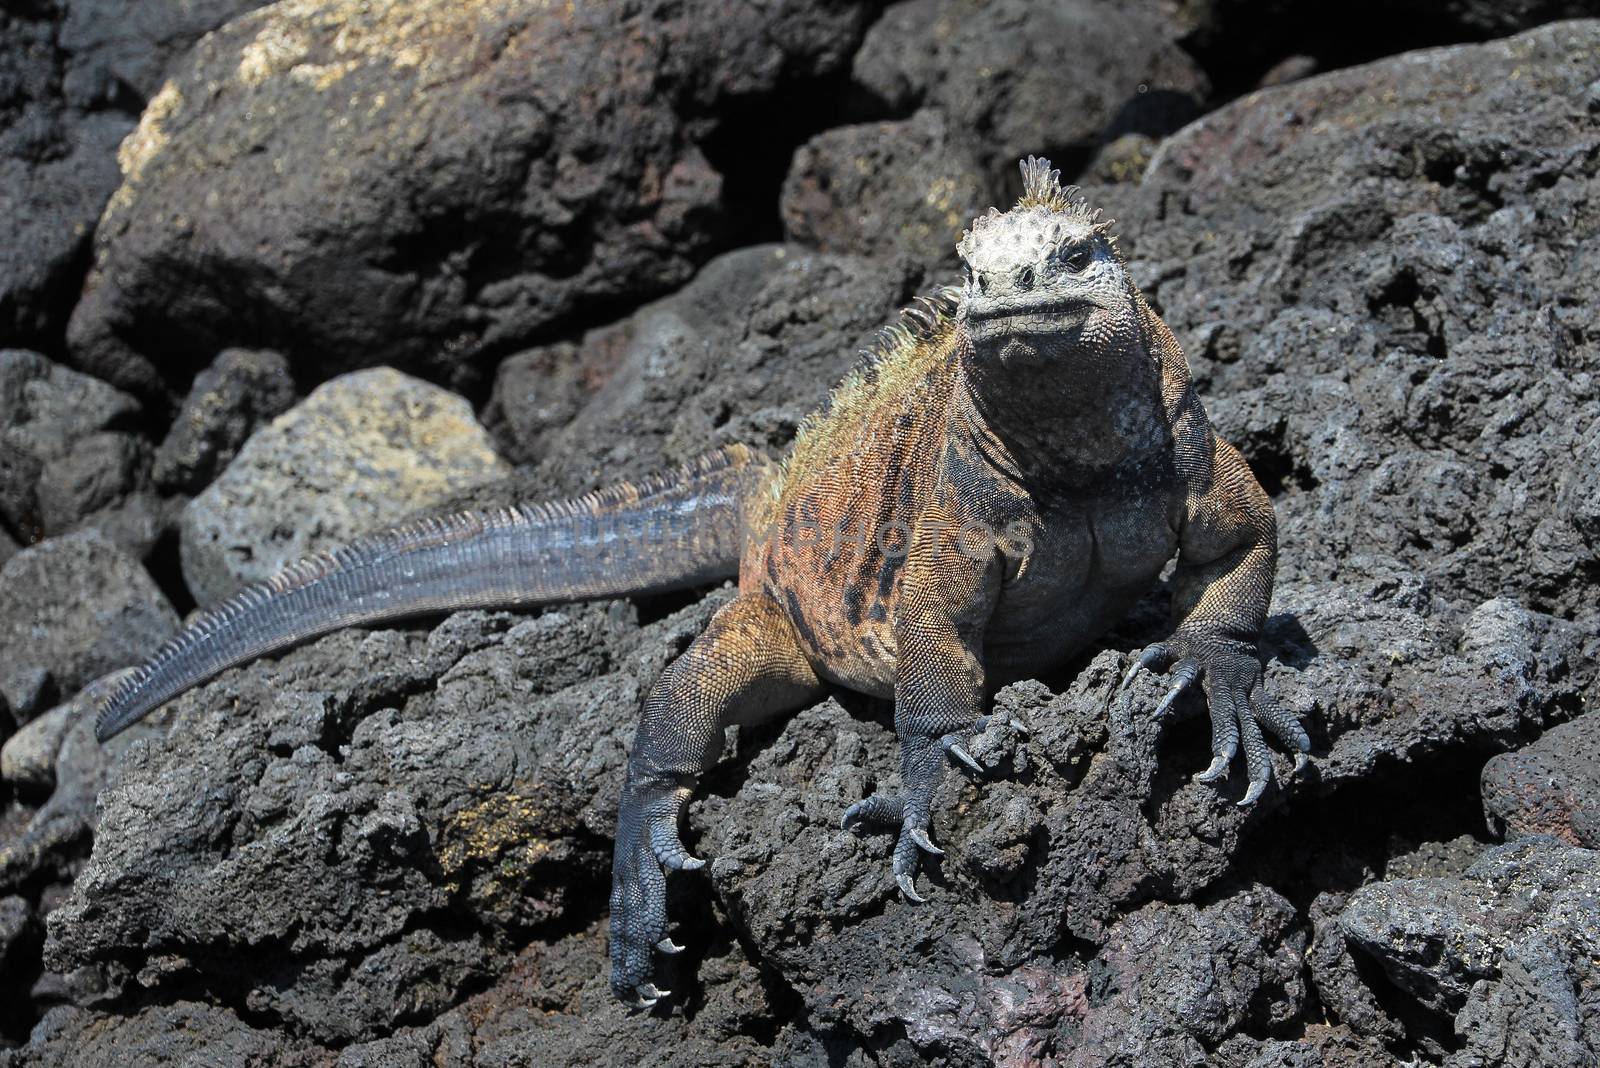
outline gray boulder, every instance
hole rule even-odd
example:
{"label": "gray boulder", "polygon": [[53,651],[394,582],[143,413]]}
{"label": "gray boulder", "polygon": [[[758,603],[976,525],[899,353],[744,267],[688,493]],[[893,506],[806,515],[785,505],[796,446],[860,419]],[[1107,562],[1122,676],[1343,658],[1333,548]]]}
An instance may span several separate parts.
{"label": "gray boulder", "polygon": [[[1460,1048],[1443,1057],[1446,1065],[1573,1065],[1594,1063],[1600,1056],[1600,1027],[1580,991],[1593,988],[1600,944],[1600,853],[1536,835],[1490,850],[1461,877],[1376,883],[1356,890],[1339,919],[1339,930],[1352,950],[1376,962],[1397,993],[1453,1033]],[[1437,1055],[1444,1051],[1425,1034],[1419,1039]]]}
{"label": "gray boulder", "polygon": [[1529,746],[1491,758],[1482,771],[1481,783],[1484,809],[1491,830],[1508,839],[1534,834],[1551,835],[1573,844],[1600,849],[1600,717],[1585,715],[1551,729]]}
{"label": "gray boulder", "polygon": [[870,30],[853,64],[853,79],[895,113],[906,114],[921,106],[941,110],[950,128],[973,137],[991,174],[1009,173],[1021,155],[1084,152],[1121,133],[1165,134],[1197,115],[1210,89],[1205,73],[1175,41],[1175,27],[1156,3],[1106,5],[1084,0],[1040,4],[1019,0],[974,4],[959,0],[907,0],[893,5]]}
{"label": "gray boulder", "polygon": [[[734,440],[779,452],[836,380],[858,360],[857,352],[915,294],[922,275],[914,266],[850,256],[821,254],[792,246],[762,245],[726,254],[710,262],[687,287],[617,323],[587,333],[580,344],[559,343],[518,354],[505,361],[485,417],[513,459],[537,462],[533,474],[463,502],[498,503],[581,489],[658,470]],[[547,379],[545,368],[560,369]]]}
{"label": "gray boulder", "polygon": [[783,186],[781,208],[788,240],[827,251],[881,257],[902,254],[920,263],[951,265],[954,261],[955,239],[974,217],[995,201],[989,181],[965,135],[958,134],[941,111],[926,108],[907,120],[840,127],[815,136],[797,151]]}
{"label": "gray boulder", "polygon": [[385,367],[343,376],[328,383],[254,435],[221,475],[185,508],[180,528],[183,573],[191,591],[202,604],[212,603],[250,583],[264,580],[302,557],[344,545],[360,535],[386,529],[414,511],[432,508],[452,493],[502,477],[508,472],[465,399]]}
{"label": "gray boulder", "polygon": [[142,438],[127,428],[141,412],[136,400],[103,382],[61,366],[34,352],[0,349],[0,522],[26,542],[63,533],[82,525],[99,526],[106,535],[141,556],[159,532],[159,506],[149,491],[149,448]]}
{"label": "gray boulder", "polygon": [[56,695],[71,695],[97,677],[143,659],[176,631],[177,615],[141,565],[95,531],[85,531],[44,541],[13,556],[0,570],[0,691],[19,723],[46,709]]}
{"label": "gray boulder", "polygon": [[66,70],[55,27],[47,12],[31,13],[22,5],[9,5],[0,14],[0,346],[43,345],[58,341],[82,278],[83,266],[97,217],[119,181],[116,153],[118,142],[134,127],[130,116],[111,110],[87,114],[67,105],[60,88]]}
{"label": "gray boulder", "polygon": [[254,430],[291,407],[296,393],[287,362],[280,354],[263,350],[230,349],[218,354],[217,359],[197,376],[154,457],[152,477],[164,490],[197,493],[230,463]]}
{"label": "gray boulder", "polygon": [[566,10],[524,0],[464,5],[444,0],[410,0],[374,6],[358,0],[294,0],[239,17],[202,40],[148,105],[122,152],[123,181],[95,235],[95,264],[67,335],[75,361],[104,378],[144,393],[166,393],[184,360],[234,345],[276,348],[314,379],[379,362],[469,382],[486,359],[577,317],[683,283],[719,243],[721,177],[699,146],[717,127],[715,104],[728,96],[750,100],[842,66],[861,31],[866,4],[787,1],[758,9],[712,3],[587,3]]}

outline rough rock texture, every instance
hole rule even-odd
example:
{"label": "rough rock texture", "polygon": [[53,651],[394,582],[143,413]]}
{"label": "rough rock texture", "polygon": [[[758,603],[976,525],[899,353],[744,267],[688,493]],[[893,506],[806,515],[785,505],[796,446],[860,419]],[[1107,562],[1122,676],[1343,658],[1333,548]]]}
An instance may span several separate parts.
{"label": "rough rock texture", "polygon": [[1376,961],[1389,983],[1421,1013],[1421,1021],[1438,1029],[1422,1038],[1436,1056],[1447,1050],[1445,1065],[1574,1065],[1595,1063],[1600,1056],[1600,1006],[1593,1000],[1600,950],[1600,853],[1543,837],[1529,837],[1489,851],[1460,878],[1407,880],[1372,884],[1354,892],[1337,925],[1350,949]]}
{"label": "rough rock texture", "polygon": [[797,151],[783,187],[781,204],[786,236],[792,241],[829,251],[872,256],[906,255],[922,263],[954,260],[954,237],[993,201],[989,183],[968,138],[956,133],[939,110],[919,110],[911,119],[836,128],[815,136]]}
{"label": "rough rock texture", "polygon": [[[295,0],[238,18],[204,40],[153,100],[121,152],[123,181],[96,233],[96,263],[68,334],[75,360],[109,380],[148,392],[164,390],[185,364],[232,344],[278,349],[318,375],[381,362],[467,379],[476,358],[500,352],[571,317],[684,282],[717,243],[721,178],[697,143],[716,128],[711,106],[728,97],[754,97],[843,64],[862,29],[862,4],[789,1],[759,9],[704,3],[550,5],[532,0],[396,0],[381,4]],[[702,32],[714,12],[717,34]]]}
{"label": "rough rock texture", "polygon": [[95,678],[147,656],[177,629],[177,614],[143,568],[97,532],[87,531],[47,540],[15,555],[0,570],[0,693],[19,724],[46,708],[57,695],[71,695]]}
{"label": "rough rock texture", "polygon": [[65,73],[53,23],[10,4],[0,15],[0,345],[33,345],[60,336],[81,276],[95,220],[119,180],[115,154],[118,142],[133,126],[130,116],[117,112],[85,113],[68,105],[59,91]]}
{"label": "rough rock texture", "polygon": [[212,365],[197,376],[168,433],[155,454],[152,477],[164,490],[194,492],[202,490],[234,457],[256,427],[287,410],[295,401],[295,390],[286,359],[279,354],[263,350],[230,349],[220,353]]}
{"label": "rough rock texture", "polygon": [[1166,134],[1196,115],[1210,87],[1198,64],[1175,44],[1171,26],[1155,3],[1106,4],[1085,0],[1040,4],[1019,0],[906,0],[892,6],[870,31],[854,61],[853,79],[890,108],[904,114],[921,105],[938,107],[953,129],[979,134],[991,174],[1010,169],[1021,155],[1040,152],[1064,159],[1093,147],[1104,137],[1129,132]]}
{"label": "rough rock texture", "polygon": [[1553,728],[1536,742],[1517,751],[1496,756],[1482,770],[1483,805],[1491,830],[1507,839],[1533,834],[1553,835],[1575,845],[1600,849],[1600,717],[1589,715]]}
{"label": "rough rock texture", "polygon": [[59,0],[63,13],[56,41],[68,57],[63,82],[64,96],[82,106],[119,101],[130,93],[144,103],[157,93],[169,69],[204,35],[238,15],[262,6],[267,0]]}
{"label": "rough rock texture", "polygon": [[1592,120],[1600,27],[1569,22],[1489,45],[1422,52],[1253,94],[1189,127],[1164,145],[1138,191],[1107,187],[1138,281],[1187,347],[1210,414],[1268,480],[1278,510],[1283,576],[1342,580],[1386,566],[1385,556],[1426,575],[1444,597],[1481,599],[1504,594],[1559,614],[1594,618],[1600,547],[1567,483],[1588,476],[1580,457],[1600,416],[1600,357],[1585,325],[1595,300],[1589,264],[1600,258],[1600,216],[1593,211],[1600,132]]}
{"label": "rough rock texture", "polygon": [[25,543],[85,525],[96,526],[118,543],[140,555],[156,537],[160,505],[149,492],[149,446],[129,427],[140,409],[136,400],[110,386],[23,350],[0,350],[0,523]]}
{"label": "rough rock texture", "polygon": [[[707,602],[641,631],[625,610],[596,605],[529,618],[479,613],[453,616],[427,635],[392,631],[339,633],[273,663],[254,664],[172,704],[173,734],[124,762],[105,800],[94,855],[67,902],[51,914],[47,962],[60,972],[100,964],[109,983],[153,988],[199,982],[249,1006],[255,1020],[272,1019],[326,1043],[364,1039],[439,1013],[501,972],[528,931],[589,925],[606,896],[611,825],[625,751],[643,688],[706,621],[714,605]],[[232,963],[244,951],[253,967],[242,972]]]}
{"label": "rough rock texture", "polygon": [[458,396],[389,368],[352,373],[331,381],[253,436],[223,474],[186,507],[181,524],[182,567],[187,585],[201,603],[211,603],[249,583],[263,580],[299,558],[346,543],[355,537],[391,526],[412,512],[434,506],[450,493],[502,477],[508,472],[467,403]]}
{"label": "rough rock texture", "polygon": [[[171,141],[128,149],[150,164],[103,251],[128,269],[84,303],[123,372],[151,358],[174,399],[226,340],[279,345],[304,388],[383,350],[449,375],[505,351],[483,419],[521,471],[403,508],[506,503],[640,474],[733,439],[776,449],[877,325],[938,273],[928,192],[887,163],[921,151],[1000,196],[1016,151],[1057,151],[1115,217],[1135,272],[1189,350],[1210,412],[1262,473],[1282,517],[1283,565],[1265,644],[1278,697],[1307,718],[1314,763],[1242,812],[1240,771],[1218,789],[1190,782],[1207,758],[1197,695],[1151,722],[1164,683],[1146,675],[1118,690],[1128,651],[1165,633],[1159,593],[1079,663],[998,695],[999,724],[973,745],[985,776],[953,775],[931,830],[947,852],[912,908],[888,878],[889,838],[839,831],[843,808],[897,774],[889,710],[843,696],[736,739],[689,809],[685,837],[712,865],[671,880],[673,936],[687,951],[662,966],[671,1005],[629,1016],[606,991],[605,905],[616,789],[641,694],[728,593],[515,614],[466,613],[400,630],[343,633],[199,688],[103,750],[90,737],[91,694],[39,715],[0,750],[0,1043],[33,1041],[0,1064],[530,1065],[1213,1065],[1228,1068],[1595,1064],[1596,853],[1544,837],[1497,846],[1484,832],[1586,834],[1586,754],[1600,658],[1600,413],[1596,407],[1600,24],[1557,25],[1514,40],[1340,69],[1359,30],[1370,55],[1434,20],[1451,35],[1494,7],[1469,0],[1400,4],[1324,42],[1278,41],[1332,73],[1245,96],[1166,141],[1162,106],[1192,107],[1205,90],[1140,95],[1121,75],[1148,61],[1201,77],[1170,41],[1186,41],[1228,93],[1252,84],[1278,55],[1223,69],[1206,30],[1276,0],[1161,6],[916,3],[892,8],[852,58],[857,9],[785,1],[763,39],[711,4],[637,5],[626,32],[590,42],[557,6],[462,67],[442,48],[343,68],[313,21],[257,50],[265,81],[245,87],[233,58],[295,4],[246,17],[205,45],[146,118]],[[197,483],[238,438],[263,378],[202,380],[177,431],[156,404],[101,425],[65,406],[64,426],[170,441]],[[421,142],[393,141],[404,124],[352,113],[357,139],[405,152],[326,163],[329,100],[414,78],[418,99],[447,100]],[[853,64],[856,89],[883,75],[875,103],[772,108],[771,88]],[[713,257],[681,291],[623,315],[727,241],[775,234],[781,210],[794,238],[840,251],[761,245]],[[448,19],[409,31],[425,44],[495,22],[507,7],[453,5]],[[506,132],[576,86],[586,95],[537,144]],[[716,207],[732,230],[660,229],[670,199]],[[1030,62],[1075,42],[1085,58],[1041,88]],[[352,467],[294,461],[295,477],[319,469],[342,508]],[[720,196],[654,167],[663,160],[729,179]],[[282,511],[283,474],[237,484]],[[396,2],[363,8],[367,20],[443,8]],[[437,443],[400,438],[407,465],[439,457]],[[1562,4],[1500,5],[1514,19],[1539,19]],[[237,155],[241,128],[264,133],[257,155]],[[1090,10],[1113,35],[1072,29]],[[322,453],[346,432],[301,436]],[[214,99],[191,90],[221,65]],[[461,77],[423,86],[426,65]]]}
{"label": "rough rock texture", "polygon": [[706,266],[689,286],[616,324],[587,333],[580,344],[562,343],[517,354],[503,363],[486,418],[512,459],[539,462],[534,476],[465,500],[501,503],[519,496],[588,487],[596,482],[634,476],[691,458],[728,441],[778,449],[789,441],[799,423],[857,358],[856,353],[915,293],[922,274],[910,264],[819,254],[788,246],[759,246],[723,255]]}

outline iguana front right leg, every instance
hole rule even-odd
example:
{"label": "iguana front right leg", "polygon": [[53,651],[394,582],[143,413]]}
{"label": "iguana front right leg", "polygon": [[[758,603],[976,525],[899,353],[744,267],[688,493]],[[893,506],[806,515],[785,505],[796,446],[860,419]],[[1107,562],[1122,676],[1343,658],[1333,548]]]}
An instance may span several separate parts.
{"label": "iguana front right leg", "polygon": [[665,672],[645,702],[619,807],[611,898],[611,986],[621,1000],[645,1008],[667,993],[650,983],[654,951],[677,952],[667,936],[665,869],[692,870],[705,863],[688,852],[679,838],[679,819],[699,775],[712,766],[722,751],[725,727],[756,722],[793,710],[821,696],[824,688],[800,650],[791,623],[765,595],[742,595],[718,611],[709,626]]}
{"label": "iguana front right leg", "polygon": [[951,740],[965,737],[977,727],[985,695],[985,673],[981,655],[984,628],[1000,589],[1001,561],[997,554],[974,555],[971,547],[962,543],[963,532],[951,509],[933,508],[918,525],[903,574],[894,630],[898,652],[895,689],[895,725],[901,744],[902,794],[876,794],[850,807],[844,817],[844,826],[899,826],[892,867],[898,885],[910,901],[923,900],[914,887],[922,853],[941,854],[928,833],[933,799],[950,758],[972,760]]}

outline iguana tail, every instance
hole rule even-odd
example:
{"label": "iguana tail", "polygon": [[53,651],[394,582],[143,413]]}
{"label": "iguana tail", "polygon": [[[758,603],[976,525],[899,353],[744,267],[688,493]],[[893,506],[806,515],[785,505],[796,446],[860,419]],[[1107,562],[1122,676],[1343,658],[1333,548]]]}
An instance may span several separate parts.
{"label": "iguana tail", "polygon": [[170,699],[230,667],[344,627],[427,613],[473,608],[519,606],[669,591],[736,576],[744,534],[743,505],[773,471],[767,457],[741,446],[729,446],[673,472],[635,484],[623,483],[576,499],[425,519],[301,561],[202,613],[103,700],[96,724],[96,738],[106,741]]}

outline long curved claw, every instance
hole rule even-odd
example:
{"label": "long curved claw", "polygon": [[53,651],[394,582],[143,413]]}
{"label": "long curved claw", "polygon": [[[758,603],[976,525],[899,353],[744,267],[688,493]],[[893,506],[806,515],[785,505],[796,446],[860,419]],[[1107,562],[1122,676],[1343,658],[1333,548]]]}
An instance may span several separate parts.
{"label": "long curved claw", "polygon": [[705,866],[706,861],[690,854],[680,839],[674,822],[657,821],[652,825],[649,831],[652,851],[658,860],[664,867],[675,870],[690,871],[697,870]]}
{"label": "long curved claw", "polygon": [[1206,769],[1195,776],[1195,781],[1208,784],[1218,781],[1226,776],[1228,767],[1233,755],[1231,752],[1215,754],[1211,763]]}
{"label": "long curved claw", "polygon": [[1165,715],[1178,698],[1200,675],[1200,664],[1192,658],[1186,658],[1173,669],[1173,685],[1154,711],[1153,718],[1160,719]]}
{"label": "long curved claw", "polygon": [[901,891],[908,900],[919,905],[927,900],[916,891],[912,876],[908,873],[898,873],[896,877],[896,881]]}
{"label": "long curved claw", "polygon": [[1122,679],[1119,689],[1126,689],[1141,670],[1162,671],[1171,663],[1174,656],[1171,646],[1166,643],[1156,643],[1146,648],[1134,660]]}
{"label": "long curved claw", "polygon": [[671,995],[671,991],[656,988],[653,983],[645,983],[636,987],[636,999],[630,1003],[630,1007],[647,1011],[662,999]]}
{"label": "long curved claw", "polygon": [[947,735],[941,740],[941,744],[947,754],[961,762],[976,774],[985,774],[985,770],[981,764],[956,741],[954,735]]}
{"label": "long curved claw", "polygon": [[675,943],[670,937],[666,937],[657,942],[655,947],[659,952],[669,955],[674,955],[683,952],[684,947]]}
{"label": "long curved claw", "polygon": [[914,843],[921,849],[933,855],[944,855],[944,850],[933,843],[924,828],[914,827],[907,832]]}
{"label": "long curved claw", "polygon": [[1245,753],[1249,778],[1249,785],[1245,795],[1238,803],[1238,807],[1252,807],[1264,791],[1272,775],[1269,751],[1264,737],[1248,704],[1248,700],[1243,700],[1239,722],[1242,745]]}

